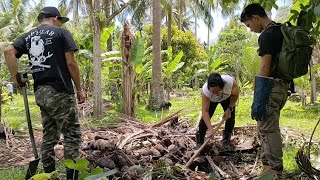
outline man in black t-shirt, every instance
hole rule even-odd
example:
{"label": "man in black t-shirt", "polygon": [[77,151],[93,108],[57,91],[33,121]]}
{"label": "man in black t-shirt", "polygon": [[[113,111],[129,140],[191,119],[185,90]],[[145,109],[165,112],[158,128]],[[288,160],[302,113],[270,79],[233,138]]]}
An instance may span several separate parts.
{"label": "man in black t-shirt", "polygon": [[276,69],[278,60],[278,55],[281,49],[282,45],[283,36],[281,32],[280,27],[267,16],[265,10],[258,4],[249,4],[243,11],[241,15],[241,21],[252,31],[256,33],[261,33],[259,37],[259,49],[258,51],[261,63],[259,76],[256,77],[255,83],[254,100],[251,113],[253,119],[257,120],[257,128],[261,138],[261,154],[260,154],[263,166],[258,176],[262,176],[271,171],[275,172],[276,174],[280,174],[283,169],[282,150],[282,143],[279,122],[280,112],[284,105],[287,99],[288,86],[287,82],[280,77]]}
{"label": "man in black t-shirt", "polygon": [[[74,52],[78,49],[69,31],[60,27],[70,19],[61,16],[59,10],[54,7],[45,7],[40,12],[38,16],[39,26],[33,29],[15,41],[5,49],[5,59],[15,86],[19,87],[16,76],[18,71],[18,64],[15,58],[20,58],[23,54],[27,54],[29,58],[29,63],[34,81],[34,87],[36,103],[40,107],[42,119],[43,131],[43,140],[41,148],[41,155],[44,171],[49,173],[55,170],[55,159],[54,146],[58,143],[61,133],[64,137],[64,155],[65,159],[74,159],[78,157],[81,139],[81,135],[75,95],[72,80],[75,86],[78,103],[82,103],[86,100],[80,85],[80,71],[74,57]],[[71,170],[67,170],[67,179],[77,179],[78,172]]]}

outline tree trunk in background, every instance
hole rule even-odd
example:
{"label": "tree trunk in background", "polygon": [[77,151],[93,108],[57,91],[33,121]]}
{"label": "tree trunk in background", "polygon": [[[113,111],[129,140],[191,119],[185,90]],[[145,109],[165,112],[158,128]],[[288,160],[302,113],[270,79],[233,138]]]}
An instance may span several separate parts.
{"label": "tree trunk in background", "polygon": [[2,95],[1,97],[2,93],[2,88],[3,84],[2,77],[2,65],[4,58],[3,54],[2,51],[3,53],[3,48],[1,47],[1,43],[0,45],[0,51],[1,49],[0,58],[0,122],[2,122]]}
{"label": "tree trunk in background", "polygon": [[[129,6],[129,4],[134,0],[130,0],[118,9],[112,12],[112,14],[102,21],[99,17],[101,16],[101,13],[106,13],[103,11],[106,11],[106,7],[104,6],[108,6],[106,1],[94,0],[95,1],[90,0],[86,0],[85,2],[89,12],[90,22],[90,23],[93,28],[93,35],[94,33],[93,41],[94,45],[93,46],[94,77],[93,94],[93,116],[97,117],[102,115],[102,93],[101,70],[101,47],[100,43],[101,39],[101,30],[102,26],[104,26],[108,25],[112,21],[115,16],[122,12],[125,8]],[[111,0],[107,1],[111,2]]]}
{"label": "tree trunk in background", "polygon": [[[113,101],[118,101],[120,99],[119,96],[118,92],[119,88],[118,83],[113,80],[110,80],[109,89],[110,94],[112,102]],[[112,1],[110,0],[106,0],[105,12],[105,16],[108,17],[110,16],[113,8]],[[113,49],[113,33],[112,33],[107,41],[107,49],[108,51],[112,51]],[[110,74],[117,70],[117,67],[110,67],[109,70]],[[113,22],[111,21],[108,25],[109,25]]]}
{"label": "tree trunk in background", "polygon": [[[172,42],[172,0],[169,0],[168,3],[168,19],[167,23],[168,31],[168,47],[171,46]],[[172,90],[172,79],[170,78],[171,79],[167,79],[167,98],[169,101],[170,97],[170,93]]]}
{"label": "tree trunk in background", "polygon": [[169,0],[168,5],[168,19],[167,23],[168,31],[168,47],[171,46],[172,40],[172,0]]}
{"label": "tree trunk in background", "polygon": [[148,107],[148,108],[154,110],[159,109],[163,106],[165,101],[164,98],[163,80],[162,77],[161,55],[160,53],[161,49],[161,39],[160,35],[161,25],[161,2],[158,0],[153,0],[152,3],[153,3],[152,8],[153,6],[153,24],[152,29],[153,35],[152,39],[153,43],[153,51],[152,73],[151,94]]}
{"label": "tree trunk in background", "polygon": [[178,0],[178,5],[179,11],[178,9],[179,13],[178,26],[179,30],[180,30],[184,31],[183,26],[184,18],[186,17],[184,17],[186,9],[185,8],[185,0]]}
{"label": "tree trunk in background", "polygon": [[207,48],[208,48],[211,46],[209,45],[210,41],[210,28],[208,26],[208,30],[207,34],[208,32],[207,37]]}
{"label": "tree trunk in background", "polygon": [[[317,88],[316,77],[315,77],[317,73],[314,73],[318,71],[311,71],[311,94],[310,101],[312,104],[316,102],[317,100]],[[311,59],[310,66],[311,68],[315,65],[319,63],[320,55],[320,47],[319,43],[316,43],[316,47],[315,45],[312,56],[312,61]],[[316,41],[319,42],[319,40]]]}
{"label": "tree trunk in background", "polygon": [[[111,99],[113,101],[118,101],[120,98],[118,92],[119,91],[119,87],[118,83],[113,80],[110,80],[110,84],[109,86],[111,87],[109,87]],[[113,51],[113,35],[112,33],[110,37],[107,41],[107,50],[109,51]],[[109,70],[110,74],[111,73],[118,70],[118,67],[110,67]]]}
{"label": "tree trunk in background", "polygon": [[134,36],[130,31],[130,27],[128,22],[126,22],[124,26],[124,30],[121,37],[121,48],[123,61],[122,65],[123,65],[122,81],[123,91],[122,97],[123,101],[123,113],[133,117],[134,115],[134,100],[133,85],[133,81],[134,77],[133,68],[131,60],[131,52],[132,46],[134,42]]}
{"label": "tree trunk in background", "polygon": [[[311,78],[310,76],[311,91],[310,99],[310,103],[313,104],[315,103],[317,99],[316,90],[316,82],[315,73],[311,71],[310,70],[310,74]],[[313,58],[310,63],[310,69],[312,69],[313,65]]]}
{"label": "tree trunk in background", "polygon": [[79,1],[77,0],[75,0],[71,3],[73,3],[73,20],[75,27],[78,25],[79,21],[79,11],[78,13],[79,7]]}
{"label": "tree trunk in background", "polygon": [[195,30],[194,35],[198,41],[197,34],[197,15],[198,11],[196,7],[195,10]]}
{"label": "tree trunk in background", "polygon": [[181,15],[182,17],[181,12],[182,14],[181,9],[181,0],[177,0],[178,2],[178,29],[181,30],[181,25],[182,27],[181,23],[182,25],[182,19]]}
{"label": "tree trunk in background", "polygon": [[101,25],[97,13],[99,13],[100,6],[100,2],[99,0],[95,0],[93,4],[93,13],[94,17],[92,17],[93,23],[92,21],[93,27],[93,32],[94,36],[93,40],[94,46],[93,50],[94,60],[93,58],[94,64],[94,78],[93,97],[93,116],[97,117],[102,115],[102,102],[101,73],[101,48],[100,44],[101,30]]}

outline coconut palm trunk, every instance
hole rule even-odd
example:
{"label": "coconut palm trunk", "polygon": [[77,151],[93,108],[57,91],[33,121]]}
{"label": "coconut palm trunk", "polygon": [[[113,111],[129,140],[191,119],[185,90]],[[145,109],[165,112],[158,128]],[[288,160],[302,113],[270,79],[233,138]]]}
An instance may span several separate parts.
{"label": "coconut palm trunk", "polygon": [[[170,47],[172,43],[172,0],[169,0],[168,3],[168,19],[167,23],[168,31],[168,47]],[[166,90],[167,94],[167,98],[169,101],[170,97],[170,93],[172,89],[172,80],[173,79],[169,78],[167,80],[167,86]]]}
{"label": "coconut palm trunk", "polygon": [[164,91],[162,75],[161,56],[160,52],[161,50],[161,39],[160,35],[161,27],[161,2],[158,0],[154,0],[152,1],[153,13],[153,25],[152,29],[153,35],[152,39],[153,41],[153,52],[152,73],[151,94],[151,96],[149,102],[149,109],[160,109],[161,107],[164,103]]}
{"label": "coconut palm trunk", "polygon": [[[93,31],[94,36],[93,40],[94,46],[93,50],[94,60],[93,58],[94,64],[94,77],[93,98],[93,116],[97,117],[98,116],[102,115],[102,96],[101,69],[101,48],[100,44],[101,36],[101,25],[97,15],[96,14],[93,18],[92,16],[93,22],[92,21],[94,33]],[[99,0],[95,0],[93,5],[94,11],[92,12],[99,12],[100,5],[100,1]]]}

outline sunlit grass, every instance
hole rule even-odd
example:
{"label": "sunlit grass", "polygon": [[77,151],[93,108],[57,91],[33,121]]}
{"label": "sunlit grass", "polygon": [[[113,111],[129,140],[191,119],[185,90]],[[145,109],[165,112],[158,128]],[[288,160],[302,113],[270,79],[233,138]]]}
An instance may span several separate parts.
{"label": "sunlit grass", "polygon": [[27,168],[28,167],[7,167],[9,168],[4,168],[0,169],[0,180],[23,180],[26,174]]}
{"label": "sunlit grass", "polygon": [[[16,130],[19,129],[27,129],[27,124],[26,113],[23,99],[22,95],[18,94],[13,96],[13,101],[8,101],[4,104],[2,106],[2,121],[3,121],[8,124],[12,128]],[[41,127],[41,123],[40,108],[36,105],[34,97],[34,95],[30,94],[28,96],[28,100],[31,119],[34,128],[35,127],[39,128]]]}
{"label": "sunlit grass", "polygon": [[[190,121],[193,125],[198,119],[201,108],[201,89],[194,90],[189,88],[185,88],[182,90],[175,90],[180,95],[169,100],[172,105],[167,111],[161,111],[151,112],[146,109],[146,104],[136,104],[135,113],[138,120],[148,123],[155,123],[169,115],[176,112],[181,109],[185,109],[179,114]],[[303,134],[304,134],[308,139],[319,117],[320,104],[309,105],[302,107],[300,102],[288,101],[282,111],[280,121],[281,126],[291,127],[293,129]],[[2,107],[2,120],[8,124],[15,130],[20,130],[27,131],[27,123],[22,95],[14,95],[14,102],[7,101]],[[241,95],[236,108],[236,126],[244,126],[248,124],[256,124],[256,121],[251,119],[251,113],[252,95]],[[290,146],[285,148],[284,147],[283,157],[285,170],[291,172],[295,172],[299,170],[294,160],[294,158],[299,147],[294,147]],[[84,126],[92,125],[95,126],[104,126],[108,124],[114,124],[119,122],[116,117],[117,115],[117,110],[111,110],[106,113],[105,117],[97,119],[90,117],[85,118],[90,124],[84,124]],[[20,179],[25,176],[25,167],[20,168],[16,167],[12,167],[0,170],[0,179]],[[28,97],[29,104],[32,122],[34,127],[41,128],[41,121],[40,110],[36,104],[31,92]],[[212,122],[216,122],[223,113],[222,107],[219,105],[216,110],[215,114],[212,118]],[[318,129],[315,133],[314,138],[318,139],[320,135],[320,131]]]}
{"label": "sunlit grass", "polygon": [[285,170],[291,172],[300,172],[300,169],[298,167],[297,162],[296,164],[295,159],[296,153],[297,153],[299,149],[298,147],[289,146],[285,148],[283,148],[283,165]]}

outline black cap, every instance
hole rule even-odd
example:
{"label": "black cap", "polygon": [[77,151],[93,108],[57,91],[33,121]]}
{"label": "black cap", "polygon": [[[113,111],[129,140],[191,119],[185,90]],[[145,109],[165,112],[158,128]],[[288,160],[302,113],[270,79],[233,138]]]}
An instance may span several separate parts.
{"label": "black cap", "polygon": [[44,7],[40,12],[38,16],[38,21],[40,16],[41,15],[45,15],[45,17],[58,17],[61,21],[63,23],[67,22],[68,20],[69,22],[69,18],[67,17],[62,17],[59,11],[56,7]]}

